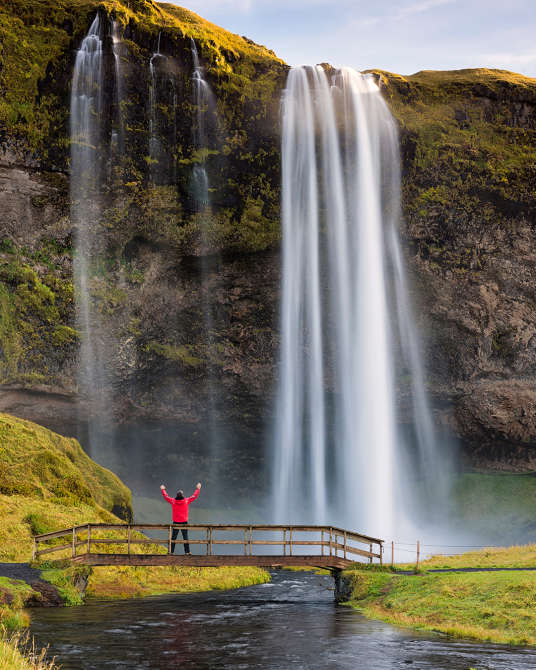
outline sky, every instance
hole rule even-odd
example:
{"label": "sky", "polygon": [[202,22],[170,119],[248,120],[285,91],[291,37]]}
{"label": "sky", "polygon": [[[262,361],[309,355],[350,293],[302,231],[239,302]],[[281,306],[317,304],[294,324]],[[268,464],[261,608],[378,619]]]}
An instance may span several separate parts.
{"label": "sky", "polygon": [[348,65],[360,69],[378,68],[406,75],[425,69],[451,69],[484,67],[505,69],[536,77],[536,0],[362,0],[183,0],[174,3],[191,10],[226,29],[247,37],[274,50],[276,54],[292,65],[328,62],[336,66]]}

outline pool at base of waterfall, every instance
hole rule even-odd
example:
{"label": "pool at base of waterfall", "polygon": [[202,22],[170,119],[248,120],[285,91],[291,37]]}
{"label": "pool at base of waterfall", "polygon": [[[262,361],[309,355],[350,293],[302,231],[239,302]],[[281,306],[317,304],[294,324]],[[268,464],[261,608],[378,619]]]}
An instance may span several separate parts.
{"label": "pool at base of waterfall", "polygon": [[449,640],[443,636],[411,632],[365,618],[353,609],[334,603],[332,577],[308,572],[273,571],[271,583],[225,592],[213,592],[183,595],[170,595],[132,600],[94,602],[81,607],[33,609],[31,631],[39,647],[49,645],[49,656],[54,656],[63,670],[100,670],[110,668],[165,670],[188,668],[286,669],[291,668],[309,669],[314,668],[380,670],[407,668],[418,670],[522,670],[536,667],[536,650]]}

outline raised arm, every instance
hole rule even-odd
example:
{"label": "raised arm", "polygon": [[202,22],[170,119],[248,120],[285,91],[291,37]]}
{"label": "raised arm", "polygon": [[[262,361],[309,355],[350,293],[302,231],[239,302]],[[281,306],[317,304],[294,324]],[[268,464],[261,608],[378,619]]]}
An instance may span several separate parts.
{"label": "raised arm", "polygon": [[167,495],[165,487],[165,485],[161,485],[161,491],[164,498],[167,502],[171,504],[173,503],[173,499]]}
{"label": "raised arm", "polygon": [[194,501],[198,496],[200,492],[201,487],[201,483],[198,483],[195,490],[194,494],[187,499],[188,503],[190,503]]}

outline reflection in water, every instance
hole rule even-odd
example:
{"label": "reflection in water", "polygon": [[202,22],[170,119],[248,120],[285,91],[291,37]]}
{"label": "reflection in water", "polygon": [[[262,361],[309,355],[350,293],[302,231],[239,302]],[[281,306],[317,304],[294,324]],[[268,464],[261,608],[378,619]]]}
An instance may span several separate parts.
{"label": "reflection in water", "polygon": [[64,670],[97,670],[115,668],[165,670],[178,668],[273,668],[393,670],[400,668],[419,670],[527,670],[536,667],[536,650],[448,641],[440,637],[407,632],[379,622],[367,620],[352,609],[333,604],[332,578],[306,573],[275,572],[272,583],[229,592],[168,596],[131,601],[101,602],[83,607],[33,610],[31,630],[40,646],[50,643],[50,651]]}

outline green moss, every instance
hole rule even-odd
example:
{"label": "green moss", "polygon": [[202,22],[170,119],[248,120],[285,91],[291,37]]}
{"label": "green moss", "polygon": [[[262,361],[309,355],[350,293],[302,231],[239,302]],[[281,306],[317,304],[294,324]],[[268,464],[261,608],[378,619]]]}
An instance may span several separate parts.
{"label": "green moss", "polygon": [[83,604],[84,600],[81,592],[78,587],[78,584],[85,582],[90,576],[92,572],[91,568],[84,566],[69,566],[64,568],[52,567],[49,568],[45,567],[41,574],[42,579],[54,585],[57,589],[65,604],[69,606],[74,606]]}
{"label": "green moss", "polygon": [[442,254],[433,253],[430,268],[438,272],[449,270],[471,277],[486,268],[488,252],[483,248],[474,248],[470,256],[458,245],[462,237],[455,232],[461,227],[482,230],[489,226],[514,226],[525,218],[532,219],[536,213],[534,190],[536,175],[536,131],[524,121],[520,110],[525,104],[530,107],[536,103],[536,80],[501,70],[476,69],[440,72],[424,71],[408,77],[382,72],[375,73],[381,78],[384,94],[400,125],[405,174],[403,185],[403,198],[410,229],[415,228],[419,253],[426,259],[434,246],[442,248]]}
{"label": "green moss", "polygon": [[61,347],[67,344],[71,344],[76,342],[79,337],[79,333],[71,327],[64,325],[59,325],[54,328],[51,339],[53,345]]}
{"label": "green moss", "polygon": [[167,360],[177,362],[189,368],[197,368],[206,363],[204,359],[200,358],[194,354],[195,348],[191,345],[180,345],[162,344],[158,342],[152,341],[147,344],[147,350]]}
{"label": "green moss", "polygon": [[[75,439],[62,437],[36,424],[18,419],[5,414],[0,414],[0,492],[4,494],[30,495],[44,499],[61,499],[75,505],[80,503],[103,507],[111,511],[121,508],[129,512],[131,501],[130,492],[113,473],[95,464],[85,453]],[[48,520],[41,515],[24,518],[26,523],[46,525]]]}
{"label": "green moss", "polygon": [[73,317],[73,289],[71,281],[63,279],[47,269],[38,272],[25,260],[32,254],[17,249],[7,260],[0,260],[0,382],[14,382],[27,385],[52,383],[61,386],[63,381],[58,371],[51,374],[48,361],[52,358],[58,360],[69,357],[78,340],[76,333],[69,324]]}

